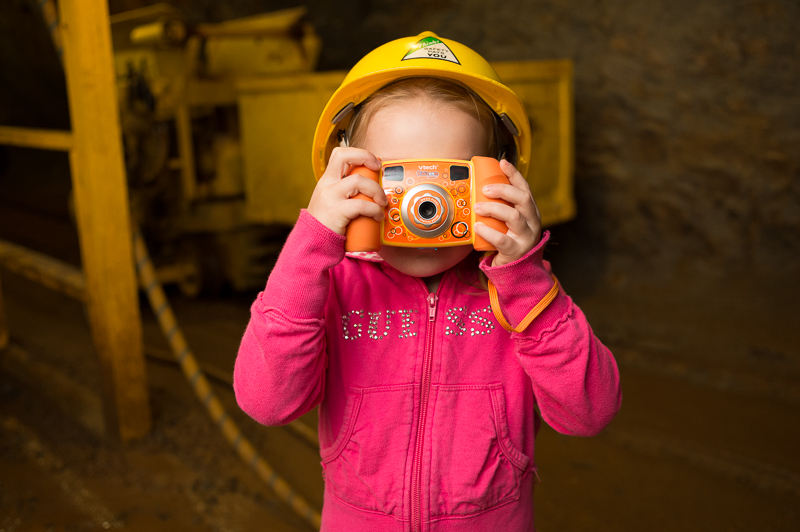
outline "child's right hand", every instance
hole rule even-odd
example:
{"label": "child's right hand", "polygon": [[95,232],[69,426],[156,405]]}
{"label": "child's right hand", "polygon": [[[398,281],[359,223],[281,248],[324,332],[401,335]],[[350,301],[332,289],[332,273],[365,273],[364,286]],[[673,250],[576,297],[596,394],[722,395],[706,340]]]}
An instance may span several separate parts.
{"label": "child's right hand", "polygon": [[[321,223],[338,234],[345,235],[345,230],[350,221],[360,216],[366,216],[382,222],[384,215],[384,208],[388,203],[385,193],[378,183],[359,174],[346,175],[349,169],[355,166],[363,166],[376,171],[380,170],[381,164],[377,157],[365,150],[357,148],[342,148],[338,147],[333,150],[325,172],[319,179],[308,206],[307,211]],[[354,198],[359,192],[372,198],[376,203]]]}

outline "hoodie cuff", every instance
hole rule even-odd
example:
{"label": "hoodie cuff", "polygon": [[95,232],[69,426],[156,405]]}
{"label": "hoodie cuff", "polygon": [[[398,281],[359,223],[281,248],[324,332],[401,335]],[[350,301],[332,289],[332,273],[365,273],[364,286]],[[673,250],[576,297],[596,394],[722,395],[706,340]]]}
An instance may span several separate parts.
{"label": "hoodie cuff", "polygon": [[[497,290],[501,310],[506,319],[513,327],[517,327],[527,315],[550,291],[554,282],[551,276],[549,263],[543,260],[543,252],[551,234],[546,230],[537,245],[525,255],[516,261],[502,266],[492,267],[493,255],[485,257],[480,261],[480,267]],[[529,326],[522,334],[526,336],[538,336],[543,331],[554,327],[569,310],[569,301],[561,288],[557,296]]]}
{"label": "hoodie cuff", "polygon": [[329,288],[329,270],[341,262],[345,255],[344,245],[345,237],[336,233],[325,226],[304,209],[284,245],[275,266],[270,275],[265,289],[259,296],[260,303],[267,308],[277,308],[288,316],[303,319],[322,318],[327,300]]}

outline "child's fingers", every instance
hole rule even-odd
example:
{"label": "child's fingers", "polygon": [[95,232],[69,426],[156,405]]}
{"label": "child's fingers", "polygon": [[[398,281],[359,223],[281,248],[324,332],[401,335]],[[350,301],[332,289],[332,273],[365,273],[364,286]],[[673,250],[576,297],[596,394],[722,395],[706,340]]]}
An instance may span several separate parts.
{"label": "child's fingers", "polygon": [[515,257],[523,255],[519,253],[520,247],[518,242],[508,235],[494,229],[481,222],[476,222],[474,226],[474,230],[476,234],[485,240],[494,247],[500,255]]}
{"label": "child's fingers", "polygon": [[527,202],[531,202],[531,196],[529,191],[522,190],[512,185],[499,183],[495,183],[488,185],[484,185],[482,191],[488,198],[497,199],[502,199],[514,205],[522,205]]}
{"label": "child's fingers", "polygon": [[382,207],[375,203],[370,201],[355,198],[343,202],[341,207],[343,215],[351,221],[361,216],[372,218],[379,222],[384,219],[384,211]]}
{"label": "child's fingers", "polygon": [[505,223],[509,230],[518,235],[523,235],[531,232],[530,222],[517,208],[502,203],[489,201],[489,202],[476,203],[473,207],[476,213],[482,216],[487,216],[501,221]]}
{"label": "child's fingers", "polygon": [[375,171],[380,171],[381,164],[377,157],[366,150],[358,148],[346,148],[336,147],[333,150],[326,169],[320,180],[332,183],[341,179],[349,170],[353,166],[365,166]]}
{"label": "child's fingers", "polygon": [[[373,218],[379,221],[383,219],[383,208],[387,203],[385,192],[375,181],[357,173],[345,177],[345,173],[354,165],[376,166],[380,168],[380,161],[367,151],[354,148],[336,148],[331,157],[330,164],[316,186],[308,205],[307,211],[324,225],[335,232],[343,235],[349,222],[361,215]],[[360,192],[375,202],[355,198]]]}
{"label": "child's fingers", "polygon": [[539,242],[541,227],[541,218],[527,182],[514,166],[506,161],[501,161],[501,168],[509,180],[509,184],[492,184],[484,187],[483,191],[487,198],[504,200],[510,204],[490,201],[478,203],[473,206],[476,213],[482,216],[488,216],[504,222],[509,230],[505,234],[479,222],[475,224],[475,233],[483,238],[497,249],[498,253],[492,262],[495,266],[510,263],[520,258]]}
{"label": "child's fingers", "polygon": [[332,189],[336,191],[337,195],[344,199],[352,198],[358,195],[359,193],[372,198],[375,203],[384,208],[388,203],[385,192],[381,186],[376,182],[369,178],[357,173],[341,179],[336,183],[332,185]]}
{"label": "child's fingers", "polygon": [[[524,191],[511,185],[501,184],[492,184],[484,187],[483,191],[487,198],[504,200],[512,204],[514,209],[532,226],[540,226],[540,217],[538,209],[529,191]],[[500,203],[488,201],[480,204],[477,208],[491,208],[496,205],[503,205]]]}
{"label": "child's fingers", "polygon": [[[539,220],[541,220],[541,216],[532,193],[528,182],[525,178],[516,168],[516,167],[506,160],[504,159],[500,162],[501,168],[512,186],[522,191],[528,196],[532,207],[531,213],[535,213],[535,217]],[[530,215],[526,212],[525,212],[526,216]]]}
{"label": "child's fingers", "polygon": [[505,159],[500,161],[501,169],[509,180],[512,185],[516,187],[530,192],[530,188],[528,183],[524,176],[517,170],[515,166]]}

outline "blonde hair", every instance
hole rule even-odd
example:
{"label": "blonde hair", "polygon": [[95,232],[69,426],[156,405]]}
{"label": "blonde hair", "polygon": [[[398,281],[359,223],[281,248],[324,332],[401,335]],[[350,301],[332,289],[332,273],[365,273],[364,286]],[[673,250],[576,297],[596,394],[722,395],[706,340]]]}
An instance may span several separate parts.
{"label": "blonde hair", "polygon": [[438,78],[413,77],[401,79],[386,86],[373,94],[359,105],[347,129],[348,145],[358,147],[365,146],[368,126],[371,120],[379,111],[396,103],[427,99],[435,106],[451,106],[475,117],[484,133],[486,144],[486,156],[497,156],[498,148],[498,130],[494,113],[484,101],[470,90],[453,82]]}

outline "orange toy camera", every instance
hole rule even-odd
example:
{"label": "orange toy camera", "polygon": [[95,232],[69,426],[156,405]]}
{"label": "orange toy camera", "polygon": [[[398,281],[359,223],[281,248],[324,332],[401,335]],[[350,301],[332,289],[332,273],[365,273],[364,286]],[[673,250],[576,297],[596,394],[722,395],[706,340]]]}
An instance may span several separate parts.
{"label": "orange toy camera", "polygon": [[[472,206],[478,202],[494,201],[509,204],[503,200],[489,199],[481,192],[484,185],[509,182],[496,159],[487,157],[474,157],[470,160],[418,159],[387,161],[383,163],[379,173],[362,166],[351,169],[350,174],[358,173],[379,183],[385,191],[388,201],[383,222],[366,217],[360,217],[350,222],[347,229],[345,251],[378,251],[382,245],[421,248],[435,248],[472,244],[477,251],[496,250],[493,246],[474,233],[474,225],[478,220],[505,234],[507,227],[503,221],[475,215]],[[367,197],[360,194],[356,197],[372,201]]]}

